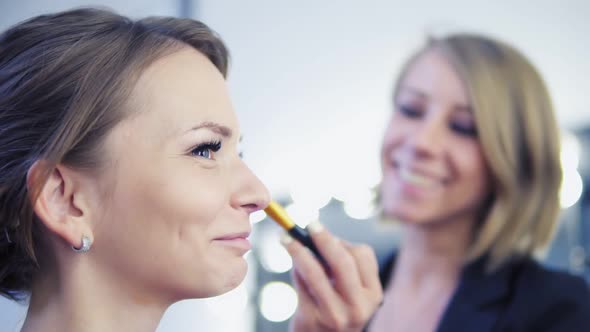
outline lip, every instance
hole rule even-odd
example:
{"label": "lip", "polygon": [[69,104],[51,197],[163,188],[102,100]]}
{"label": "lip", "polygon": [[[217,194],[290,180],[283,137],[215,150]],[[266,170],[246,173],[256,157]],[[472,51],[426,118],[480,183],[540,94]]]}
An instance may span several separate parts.
{"label": "lip", "polygon": [[232,233],[226,234],[222,236],[213,239],[216,240],[227,240],[242,239],[246,239],[249,237],[250,233],[250,231],[243,231],[245,232]]}
{"label": "lip", "polygon": [[[398,158],[391,158],[386,169],[384,169],[384,181],[392,188],[397,188],[396,191],[406,199],[415,200],[420,200],[425,199],[438,192],[441,186],[445,186],[445,178],[440,176],[432,170],[418,165],[414,163],[402,163]],[[425,179],[419,181],[410,179],[406,176],[402,175],[402,172],[409,172],[414,175],[424,178]]]}
{"label": "lip", "polygon": [[213,239],[213,242],[216,243],[233,248],[234,248],[243,253],[248,252],[251,248],[251,244],[248,238],[251,232],[247,231],[247,232],[232,233],[221,236]]}
{"label": "lip", "polygon": [[398,156],[392,156],[387,163],[389,168],[393,169],[398,174],[402,168],[411,173],[420,176],[437,183],[444,184],[448,181],[448,177],[443,175],[440,171],[436,171],[431,168],[433,167],[425,167],[426,165],[418,163],[411,161],[404,160],[405,158]]}

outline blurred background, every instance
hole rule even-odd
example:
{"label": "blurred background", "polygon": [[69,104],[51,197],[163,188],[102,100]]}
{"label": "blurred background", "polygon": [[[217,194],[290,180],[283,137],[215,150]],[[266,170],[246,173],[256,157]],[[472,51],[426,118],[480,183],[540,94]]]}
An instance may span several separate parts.
{"label": "blurred background", "polygon": [[[234,105],[242,126],[244,159],[267,185],[275,199],[287,206],[294,219],[303,226],[318,218],[333,232],[349,240],[372,244],[380,258],[397,244],[396,227],[377,223],[371,202],[373,198],[371,188],[377,184],[380,174],[378,155],[381,138],[390,110],[391,87],[402,63],[426,38],[456,31],[480,32],[507,41],[525,53],[541,71],[553,96],[563,134],[562,158],[565,175],[561,198],[563,208],[560,227],[544,262],[590,278],[590,261],[586,254],[590,247],[590,100],[587,96],[590,91],[590,2],[585,0],[549,1],[499,0],[495,1],[451,0],[443,2],[432,0],[401,1],[397,0],[336,1],[226,0],[52,0],[0,0],[0,31],[30,16],[82,6],[96,5],[111,8],[127,16],[169,15],[201,19],[219,33],[229,46],[232,56],[229,83]],[[247,256],[251,267],[243,285],[228,294],[212,299],[183,301],[169,308],[157,332],[214,331],[286,331],[287,323],[297,304],[296,294],[289,284],[290,258],[279,243],[280,228],[259,213],[252,215],[254,248]],[[24,318],[26,307],[0,298],[0,330],[17,331]]]}

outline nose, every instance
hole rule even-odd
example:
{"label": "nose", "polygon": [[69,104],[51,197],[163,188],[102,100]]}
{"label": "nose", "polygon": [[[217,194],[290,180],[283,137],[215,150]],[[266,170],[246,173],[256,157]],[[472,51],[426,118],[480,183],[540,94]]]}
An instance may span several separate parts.
{"label": "nose", "polygon": [[242,160],[239,160],[235,180],[234,192],[232,193],[231,204],[235,209],[242,210],[249,214],[264,208],[270,203],[270,195],[268,190],[258,177],[254,174]]}
{"label": "nose", "polygon": [[408,131],[408,134],[406,138],[407,147],[411,150],[416,157],[432,157],[437,155],[441,152],[444,145],[445,139],[446,124],[443,118],[435,115],[431,116],[427,116],[420,121],[413,130]]}

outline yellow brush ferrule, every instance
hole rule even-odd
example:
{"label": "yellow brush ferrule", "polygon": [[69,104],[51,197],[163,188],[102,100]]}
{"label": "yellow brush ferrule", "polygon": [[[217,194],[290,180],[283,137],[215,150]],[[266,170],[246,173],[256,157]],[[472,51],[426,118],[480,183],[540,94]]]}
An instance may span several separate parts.
{"label": "yellow brush ferrule", "polygon": [[285,209],[281,205],[274,201],[271,201],[269,205],[264,209],[265,213],[278,223],[282,227],[287,230],[289,230],[296,226],[293,221],[288,215]]}

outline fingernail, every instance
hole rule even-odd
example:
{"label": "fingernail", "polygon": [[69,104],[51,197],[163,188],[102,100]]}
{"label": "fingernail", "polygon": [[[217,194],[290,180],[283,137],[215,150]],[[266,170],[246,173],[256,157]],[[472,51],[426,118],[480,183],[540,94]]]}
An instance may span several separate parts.
{"label": "fingernail", "polygon": [[316,220],[312,222],[305,228],[311,233],[318,233],[324,230],[324,226],[318,221],[320,220]]}
{"label": "fingernail", "polygon": [[280,243],[284,246],[288,246],[294,239],[287,233],[283,233],[281,236],[280,241]]}

